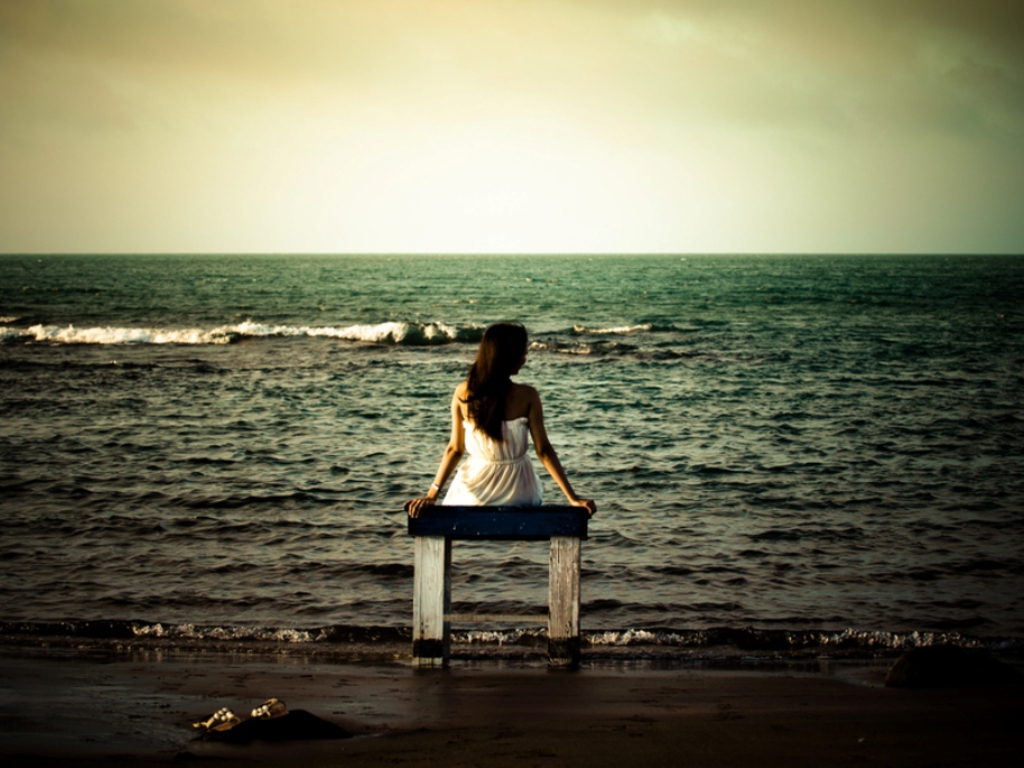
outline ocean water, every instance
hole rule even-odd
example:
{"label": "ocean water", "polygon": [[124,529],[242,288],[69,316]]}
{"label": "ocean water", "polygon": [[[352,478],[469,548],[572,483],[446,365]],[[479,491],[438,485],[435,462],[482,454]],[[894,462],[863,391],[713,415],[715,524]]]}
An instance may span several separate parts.
{"label": "ocean water", "polygon": [[[2,256],[0,267],[0,635],[113,635],[215,643],[222,638],[317,642],[380,638],[404,644],[411,618],[413,550],[401,503],[426,491],[447,439],[448,399],[471,361],[483,327],[497,320],[520,319],[532,334],[529,359],[518,379],[539,387],[550,435],[577,491],[600,506],[583,549],[583,624],[589,648],[704,647],[720,638],[739,645],[891,647],[942,640],[1020,649],[1024,627],[1024,259],[1009,257],[851,256]],[[546,603],[547,551],[543,543],[459,543],[455,544],[454,611],[541,614]],[[537,641],[535,626],[456,627],[461,642],[512,644]],[[541,470],[548,502],[560,503],[558,488]]]}

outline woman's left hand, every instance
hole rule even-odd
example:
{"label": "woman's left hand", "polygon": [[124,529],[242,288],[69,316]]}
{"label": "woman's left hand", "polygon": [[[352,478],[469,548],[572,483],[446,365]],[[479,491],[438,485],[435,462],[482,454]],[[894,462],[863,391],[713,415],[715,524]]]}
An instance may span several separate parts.
{"label": "woman's left hand", "polygon": [[571,506],[584,508],[588,511],[588,515],[593,516],[596,512],[596,504],[594,500],[590,499],[577,499],[570,502]]}
{"label": "woman's left hand", "polygon": [[427,497],[409,500],[404,504],[405,508],[408,513],[409,517],[415,518],[419,517],[423,509],[435,505],[435,500]]}

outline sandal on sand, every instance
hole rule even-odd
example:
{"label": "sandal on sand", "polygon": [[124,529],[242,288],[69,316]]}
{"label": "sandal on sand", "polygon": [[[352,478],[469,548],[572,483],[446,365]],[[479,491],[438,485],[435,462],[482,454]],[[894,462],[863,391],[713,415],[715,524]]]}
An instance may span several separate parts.
{"label": "sandal on sand", "polygon": [[215,732],[222,732],[230,730],[242,722],[240,718],[229,712],[227,719],[209,729]]}
{"label": "sandal on sand", "polygon": [[268,719],[272,719],[289,714],[284,702],[276,698],[270,698],[264,702],[261,706],[253,709],[251,713],[251,718]]}
{"label": "sandal on sand", "polygon": [[193,723],[193,728],[204,728],[208,730],[223,731],[230,729],[242,721],[228,708],[221,708],[205,721]]}

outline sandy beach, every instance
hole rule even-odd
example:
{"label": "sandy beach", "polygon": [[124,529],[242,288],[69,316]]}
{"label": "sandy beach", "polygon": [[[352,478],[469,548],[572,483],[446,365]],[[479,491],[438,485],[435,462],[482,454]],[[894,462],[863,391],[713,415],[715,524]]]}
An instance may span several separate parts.
{"label": "sandy beach", "polygon": [[[888,662],[823,663],[817,668],[764,671],[753,665],[727,670],[691,668],[657,669],[638,664],[594,663],[576,672],[552,672],[538,664],[456,661],[450,670],[416,672],[405,662],[365,664],[339,663],[294,655],[138,652],[131,654],[65,649],[35,651],[7,647],[0,651],[0,758],[5,766],[117,764],[127,766],[186,760],[213,761],[231,766],[298,764],[318,766],[410,765],[487,766],[773,765],[1004,766],[1024,764],[1024,692],[1020,688],[890,689],[882,685]],[[226,706],[243,716],[271,695],[355,733],[347,740],[268,742],[234,745],[197,740],[191,724]]]}

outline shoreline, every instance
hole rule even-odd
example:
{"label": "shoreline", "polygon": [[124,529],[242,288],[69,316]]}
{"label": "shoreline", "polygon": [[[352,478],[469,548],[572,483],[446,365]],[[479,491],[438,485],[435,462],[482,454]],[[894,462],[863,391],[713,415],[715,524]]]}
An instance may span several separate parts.
{"label": "shoreline", "polygon": [[[824,659],[895,660],[900,654],[918,647],[948,645],[985,650],[1009,663],[1024,667],[1024,639],[1017,636],[974,636],[956,631],[931,629],[887,631],[847,628],[807,629],[719,626],[703,628],[646,627],[642,628],[581,630],[581,647],[586,658],[599,662],[637,659],[643,661],[686,664],[696,661],[729,663],[756,660],[787,662]],[[133,620],[65,620],[61,621],[0,621],[0,649],[68,648],[114,653],[181,652],[185,653],[299,655],[340,662],[392,662],[409,658],[412,641],[409,627],[374,626],[268,627],[178,624]],[[459,660],[502,660],[543,661],[547,652],[547,628],[521,629],[452,630],[452,658]]]}
{"label": "shoreline", "polygon": [[[833,765],[867,761],[890,765],[1020,765],[1024,755],[1024,738],[1018,726],[1024,715],[1024,691],[1020,686],[914,690],[882,687],[891,660],[829,660],[776,666],[751,664],[722,669],[700,664],[662,666],[642,661],[589,661],[577,672],[549,671],[541,662],[514,660],[455,660],[448,670],[415,671],[403,661],[344,662],[286,654],[164,653],[112,653],[94,648],[35,648],[0,645],[0,756],[5,766],[52,764],[133,766],[187,759],[229,760],[231,765],[304,764],[313,766],[428,765],[700,765]],[[226,706],[243,715],[272,695],[356,734],[350,740],[270,742],[234,745],[196,740],[191,724]]]}

